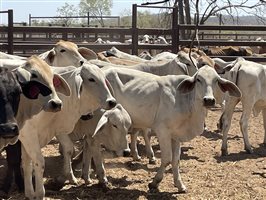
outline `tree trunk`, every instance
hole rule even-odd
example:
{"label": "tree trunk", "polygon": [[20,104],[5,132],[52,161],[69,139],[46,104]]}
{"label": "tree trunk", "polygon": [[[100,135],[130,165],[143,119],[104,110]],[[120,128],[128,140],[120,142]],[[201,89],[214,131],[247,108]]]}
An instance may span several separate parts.
{"label": "tree trunk", "polygon": [[[191,20],[190,5],[190,0],[184,0],[185,13],[186,19],[186,24],[191,24]],[[187,37],[186,39],[191,38],[191,30],[187,30],[187,35],[186,33]]]}
{"label": "tree trunk", "polygon": [[[184,9],[184,7],[183,0],[179,0],[178,2],[178,6],[179,20],[179,24],[185,24]],[[181,30],[180,34],[181,38],[179,39],[185,39],[185,30]]]}

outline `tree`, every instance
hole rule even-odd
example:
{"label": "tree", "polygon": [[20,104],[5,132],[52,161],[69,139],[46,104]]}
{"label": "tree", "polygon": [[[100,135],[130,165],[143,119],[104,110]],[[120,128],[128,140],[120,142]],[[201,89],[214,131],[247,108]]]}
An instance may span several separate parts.
{"label": "tree", "polygon": [[[66,16],[70,17],[73,16],[77,16],[78,14],[78,8],[71,4],[66,3],[61,7],[57,8],[57,11],[55,11],[59,14],[56,16],[63,16],[61,17]],[[53,23],[60,24],[67,26],[67,27],[77,22],[77,19],[69,18],[63,18],[59,19],[53,20]]]}
{"label": "tree", "polygon": [[89,13],[90,16],[95,16],[99,16],[99,18],[97,17],[97,19],[101,25],[102,26],[104,27],[104,21],[102,17],[102,16],[106,15],[110,15],[111,13],[111,9],[113,5],[113,1],[111,0],[81,0],[79,5],[80,9],[80,14],[85,14]]}

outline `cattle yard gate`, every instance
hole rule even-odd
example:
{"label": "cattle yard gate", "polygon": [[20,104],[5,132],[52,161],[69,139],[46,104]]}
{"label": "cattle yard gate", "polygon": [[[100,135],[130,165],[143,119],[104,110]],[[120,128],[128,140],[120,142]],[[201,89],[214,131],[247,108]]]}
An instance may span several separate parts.
{"label": "cattle yard gate", "polygon": [[[195,30],[195,25],[190,25],[178,24],[178,7],[170,7],[148,6],[133,4],[132,7],[132,26],[128,28],[116,27],[112,27],[108,28],[104,27],[62,27],[40,26],[25,26],[25,24],[18,24],[13,22],[13,10],[4,11],[0,11],[0,14],[8,14],[8,26],[2,26],[0,30],[0,42],[1,44],[0,51],[8,52],[10,54],[25,55],[38,54],[52,48],[57,41],[61,39],[72,41],[81,46],[89,48],[97,52],[100,51],[109,49],[114,46],[117,48],[131,53],[137,55],[140,50],[161,50],[170,51],[174,53],[178,52],[180,46],[190,46],[191,42],[191,39],[181,39],[180,34],[181,31]],[[266,35],[266,26],[252,26],[218,25],[198,25],[200,42],[200,47],[205,46],[266,46],[266,42],[259,41],[255,41],[255,37]],[[138,28],[137,23],[137,10],[139,7],[172,9],[172,27],[167,29],[157,28]],[[143,44],[139,43],[139,38],[145,34],[153,36],[163,36],[169,41],[169,44]],[[118,41],[122,43],[116,44],[95,44],[94,41],[99,37],[107,38],[111,41]],[[235,39],[233,42],[225,38],[226,34],[222,34],[221,31],[231,32]],[[262,57],[246,57],[246,59],[264,62],[266,62],[266,58]],[[235,57],[219,56],[226,60],[230,60],[235,59]],[[125,43],[125,39],[132,39],[132,43]],[[193,45],[197,46],[197,42],[195,40]],[[238,33],[243,31],[245,33],[240,34]],[[204,31],[208,31],[207,35]],[[247,31],[251,34],[246,34]],[[212,33],[212,37],[207,37],[211,35]],[[253,39],[251,37],[253,33]]]}

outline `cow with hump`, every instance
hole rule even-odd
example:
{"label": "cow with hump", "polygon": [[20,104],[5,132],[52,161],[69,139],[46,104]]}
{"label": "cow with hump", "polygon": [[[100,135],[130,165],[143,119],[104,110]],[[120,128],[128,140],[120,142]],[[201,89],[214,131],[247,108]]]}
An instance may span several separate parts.
{"label": "cow with hump", "polygon": [[[101,69],[96,66],[86,62],[80,68],[70,67],[53,68],[54,72],[61,72],[60,74],[67,82],[70,86],[72,92],[70,96],[66,97],[59,94],[59,96],[62,101],[64,106],[60,112],[50,114],[45,112],[41,112],[28,121],[26,123],[22,129],[18,139],[22,142],[22,164],[24,172],[25,196],[31,199],[43,199],[45,194],[43,182],[44,162],[44,158],[42,155],[41,148],[45,146],[54,136],[62,134],[67,134],[71,133],[80,117],[94,111],[99,108],[110,109],[116,106],[116,101],[109,90],[112,90],[110,84],[106,79],[104,74]],[[35,177],[35,187],[33,187],[32,178],[32,174],[33,170]]]}
{"label": "cow with hump", "polygon": [[[49,65],[48,65],[37,56],[32,56],[20,67],[12,71],[9,71],[5,68],[1,68],[0,79],[0,108],[1,112],[0,119],[0,147],[1,149],[10,144],[14,144],[18,139],[19,133],[26,121],[30,119],[42,110],[46,112],[55,112],[60,111],[62,107],[62,103],[57,94],[57,91],[67,96],[70,96],[70,88],[64,79],[59,74],[54,74]],[[7,146],[7,157],[11,160],[8,164],[8,175],[2,189],[7,192],[9,189],[12,181],[13,169],[12,161],[15,160],[15,162],[20,159],[20,155],[12,155],[12,146]],[[23,184],[19,184],[19,180],[16,178],[19,187],[23,187]],[[15,170],[15,175],[19,174],[18,170]],[[14,149],[19,149],[20,145],[18,142],[18,148]]]}
{"label": "cow with hump", "polygon": [[104,71],[114,90],[115,99],[126,109],[130,116],[132,121],[132,128],[151,128],[156,134],[158,138],[161,151],[161,165],[157,172],[154,179],[149,185],[149,189],[156,189],[163,178],[163,175],[167,166],[171,163],[174,177],[174,184],[178,189],[179,192],[185,192],[186,188],[181,179],[179,171],[180,149],[181,142],[189,141],[198,135],[202,134],[204,127],[204,123],[207,109],[215,106],[215,97],[217,92],[228,92],[231,96],[241,97],[241,92],[235,84],[220,77],[212,67],[206,65],[199,69],[193,76],[179,75],[158,76],[142,72],[136,70],[112,68],[106,69]]}

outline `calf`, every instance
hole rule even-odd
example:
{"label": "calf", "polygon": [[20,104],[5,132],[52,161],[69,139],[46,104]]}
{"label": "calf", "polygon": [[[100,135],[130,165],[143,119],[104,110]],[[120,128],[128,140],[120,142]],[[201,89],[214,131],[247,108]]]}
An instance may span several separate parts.
{"label": "calf", "polygon": [[124,151],[128,148],[128,144],[126,136],[131,125],[131,119],[129,115],[125,109],[118,103],[113,109],[105,111],[103,110],[97,110],[94,114],[92,119],[84,121],[85,120],[79,120],[76,125],[74,129],[70,135],[58,135],[57,138],[63,147],[64,162],[64,166],[65,176],[74,177],[71,165],[71,159],[73,152],[74,145],[71,139],[80,139],[84,136],[83,154],[83,158],[82,177],[87,185],[91,182],[90,177],[91,162],[92,158],[93,158],[95,164],[96,170],[98,176],[99,182],[105,184],[107,181],[104,168],[102,155],[101,151],[103,145],[106,150],[115,152],[119,156],[126,155],[128,151]]}
{"label": "calf", "polygon": [[[66,80],[70,86],[72,91],[70,97],[60,96],[64,104],[61,112],[50,114],[43,112],[41,112],[26,123],[22,129],[19,138],[22,143],[22,163],[24,172],[25,196],[31,199],[40,199],[44,198],[45,191],[43,185],[44,159],[42,155],[41,148],[45,146],[54,136],[62,134],[68,134],[72,132],[76,123],[81,116],[100,108],[110,109],[116,105],[116,101],[112,96],[109,89],[110,83],[106,80],[102,71],[96,66],[85,62],[82,67],[77,68],[73,67],[67,70],[62,75]],[[34,170],[35,176],[35,189],[33,188],[32,179],[32,170]],[[62,72],[62,68],[54,68],[54,71],[58,70]]]}
{"label": "calf", "polygon": [[222,90],[224,92],[228,91],[230,95],[240,97],[241,93],[235,84],[220,77],[212,67],[207,66],[203,66],[192,77],[184,75],[178,75],[158,76],[142,72],[135,70],[125,69],[109,68],[104,71],[114,90],[114,95],[118,102],[122,104],[129,114],[132,121],[132,128],[142,128],[140,129],[151,128],[155,133],[158,138],[161,151],[161,165],[157,172],[153,181],[149,185],[149,189],[157,188],[163,177],[164,172],[167,166],[171,163],[174,177],[174,184],[180,192],[184,192],[186,188],[181,179],[179,172],[178,164],[180,159],[180,146],[181,142],[188,141],[202,133],[204,129],[204,120],[207,109],[215,106],[215,95],[218,90]]}

